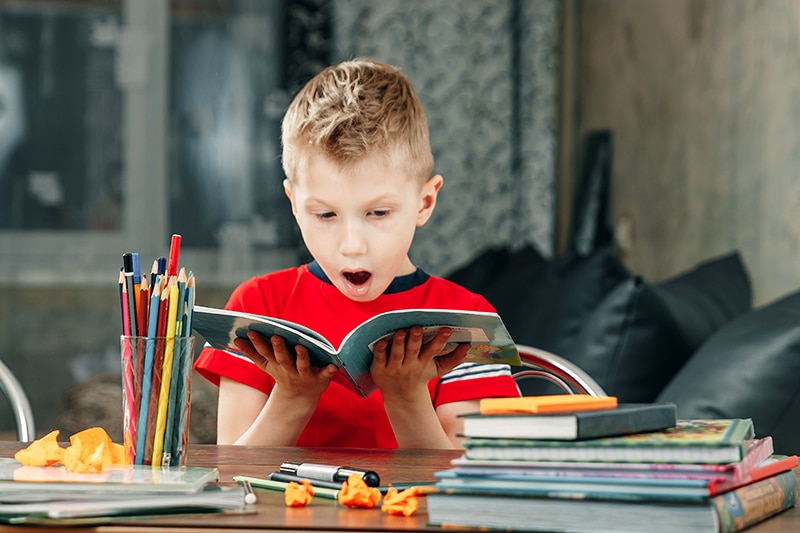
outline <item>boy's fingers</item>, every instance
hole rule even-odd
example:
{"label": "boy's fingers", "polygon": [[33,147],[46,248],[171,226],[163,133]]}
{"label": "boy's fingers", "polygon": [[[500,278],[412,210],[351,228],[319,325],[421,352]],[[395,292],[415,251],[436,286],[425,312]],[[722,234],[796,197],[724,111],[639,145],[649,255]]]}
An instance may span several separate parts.
{"label": "boy's fingers", "polygon": [[452,334],[452,329],[445,327],[440,329],[434,337],[425,346],[423,352],[423,358],[431,359],[441,353],[443,349],[447,346],[448,341]]}
{"label": "boy's fingers", "polygon": [[405,351],[404,353],[406,357],[413,357],[415,358],[419,356],[422,345],[423,333],[422,328],[418,326],[414,326],[409,330],[405,347]]}
{"label": "boy's fingers", "polygon": [[408,335],[406,330],[398,330],[394,335],[390,349],[388,365],[399,368],[403,363],[406,351],[406,339]]}
{"label": "boy's fingers", "polygon": [[388,343],[384,338],[376,343],[373,349],[373,359],[375,363],[385,366],[387,359],[387,355]]}
{"label": "boy's fingers", "polygon": [[276,335],[270,338],[275,361],[279,365],[295,365],[295,359],[289,351],[283,338]]}
{"label": "boy's fingers", "polygon": [[234,343],[239,350],[261,368],[265,369],[272,354],[272,350],[267,343],[261,342],[259,347],[255,346],[251,338],[239,338],[234,339]]}
{"label": "boy's fingers", "polygon": [[453,369],[464,361],[468,353],[471,345],[467,343],[465,344],[460,344],[450,353],[435,358],[439,376],[441,376]]}
{"label": "boy's fingers", "polygon": [[310,358],[308,351],[304,346],[300,345],[295,346],[296,361],[296,365],[297,371],[301,374],[305,374],[310,373],[311,369],[311,365]]}

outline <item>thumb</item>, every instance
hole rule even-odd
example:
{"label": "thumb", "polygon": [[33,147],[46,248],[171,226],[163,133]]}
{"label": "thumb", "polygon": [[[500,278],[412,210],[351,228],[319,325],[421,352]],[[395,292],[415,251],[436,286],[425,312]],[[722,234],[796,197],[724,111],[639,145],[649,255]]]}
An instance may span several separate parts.
{"label": "thumb", "polygon": [[471,347],[470,343],[460,344],[459,346],[445,355],[435,357],[434,360],[437,366],[437,375],[441,376],[453,369],[464,361]]}

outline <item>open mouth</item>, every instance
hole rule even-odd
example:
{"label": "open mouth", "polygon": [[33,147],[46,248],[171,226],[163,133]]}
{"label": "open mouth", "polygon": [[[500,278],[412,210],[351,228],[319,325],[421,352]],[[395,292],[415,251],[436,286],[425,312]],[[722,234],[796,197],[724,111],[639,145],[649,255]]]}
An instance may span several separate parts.
{"label": "open mouth", "polygon": [[358,271],[356,272],[346,272],[343,274],[346,280],[352,284],[356,286],[362,285],[368,281],[371,276],[371,273],[366,271]]}

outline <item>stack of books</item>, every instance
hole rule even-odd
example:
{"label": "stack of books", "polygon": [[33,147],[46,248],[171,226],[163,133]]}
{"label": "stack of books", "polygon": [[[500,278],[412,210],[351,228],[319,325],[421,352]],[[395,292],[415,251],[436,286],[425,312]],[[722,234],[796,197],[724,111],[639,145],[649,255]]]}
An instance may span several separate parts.
{"label": "stack of books", "polygon": [[583,532],[612,531],[646,531],[736,532],[793,506],[797,497],[797,456],[775,455],[771,436],[756,438],[751,419],[676,420],[674,404],[620,404],[614,408],[561,414],[501,413],[482,413],[465,415],[465,453],[447,470],[437,472],[437,492],[428,496],[429,521],[432,525],[516,531],[565,531]]}

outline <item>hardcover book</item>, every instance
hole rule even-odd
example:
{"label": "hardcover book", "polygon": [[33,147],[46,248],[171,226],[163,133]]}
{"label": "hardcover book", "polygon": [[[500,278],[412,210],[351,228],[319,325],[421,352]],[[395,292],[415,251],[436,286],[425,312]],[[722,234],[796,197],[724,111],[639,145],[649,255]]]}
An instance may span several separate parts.
{"label": "hardcover book", "polygon": [[480,459],[580,461],[690,463],[728,463],[742,460],[748,448],[748,441],[754,438],[754,427],[751,419],[709,419],[705,420],[678,420],[675,427],[660,431],[594,439],[570,441],[561,440],[469,438],[463,442],[466,457],[470,459]]}
{"label": "hardcover book", "polygon": [[514,495],[534,497],[655,501],[705,501],[709,498],[795,468],[797,464],[797,456],[775,456],[765,461],[745,477],[736,482],[720,479],[702,479],[690,477],[665,477],[646,475],[608,475],[607,471],[593,474],[578,474],[570,471],[555,475],[545,474],[535,470],[510,473],[497,472],[488,474],[477,474],[461,470],[457,468],[438,472],[434,475],[439,479],[436,488],[445,492]]}
{"label": "hardcover book", "polygon": [[789,470],[713,497],[693,502],[659,501],[640,501],[535,497],[482,494],[464,494],[440,492],[428,495],[429,524],[438,526],[515,531],[611,531],[637,533],[645,530],[649,533],[696,532],[732,533],[749,527],[795,505],[797,494],[797,477],[794,471]]}
{"label": "hardcover book", "polygon": [[499,315],[495,313],[487,312],[438,309],[413,309],[392,311],[374,316],[353,329],[342,341],[338,349],[318,333],[301,325],[276,318],[215,308],[194,306],[192,327],[214,348],[240,353],[233,341],[238,337],[245,337],[248,331],[257,331],[265,337],[280,336],[290,345],[301,345],[307,348],[313,363],[320,366],[334,363],[340,370],[333,379],[364,397],[377,390],[370,373],[374,345],[380,340],[391,336],[398,330],[418,326],[424,328],[423,341],[427,342],[444,326],[454,330],[444,351],[453,350],[459,344],[468,343],[472,346],[466,360],[471,362],[521,364],[516,346]]}
{"label": "hardcover book", "polygon": [[616,408],[591,411],[557,414],[487,414],[473,413],[462,415],[464,426],[463,435],[467,437],[576,440],[656,431],[674,427],[676,423],[676,406],[671,403],[653,403],[651,404],[619,404]]}
{"label": "hardcover book", "polygon": [[543,475],[587,475],[630,476],[635,477],[648,476],[666,478],[686,478],[738,482],[744,479],[751,471],[770,458],[774,450],[772,436],[766,436],[748,442],[746,455],[741,461],[719,464],[693,463],[611,462],[561,461],[474,460],[462,456],[451,461],[452,465],[460,472],[476,475],[489,475],[493,473],[521,474],[527,472],[537,472]]}

